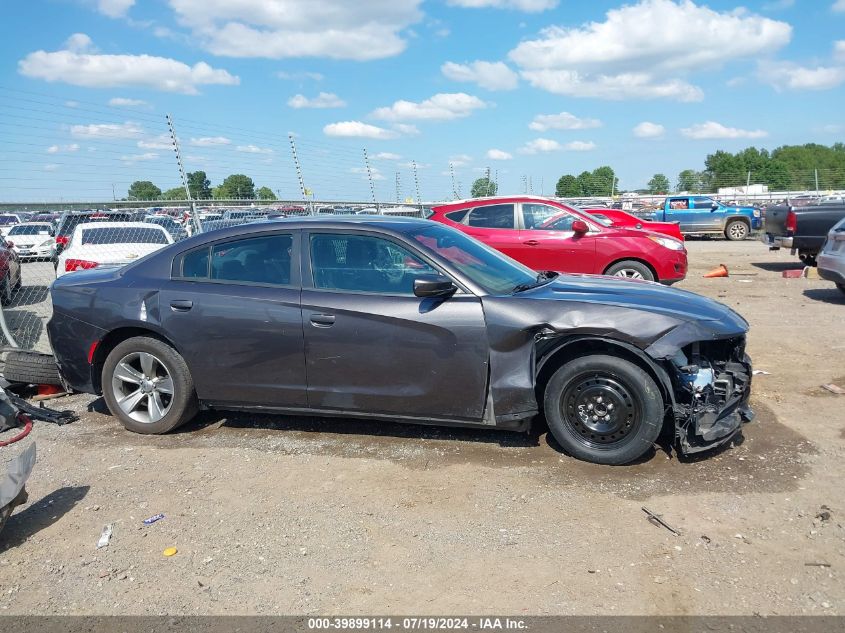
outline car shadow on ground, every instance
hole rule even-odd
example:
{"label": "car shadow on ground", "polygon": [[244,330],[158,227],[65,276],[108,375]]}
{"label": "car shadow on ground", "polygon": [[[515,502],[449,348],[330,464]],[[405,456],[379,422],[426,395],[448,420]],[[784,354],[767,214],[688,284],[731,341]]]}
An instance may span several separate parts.
{"label": "car shadow on ground", "polygon": [[833,285],[829,288],[821,288],[807,289],[803,290],[803,295],[809,299],[826,303],[845,305],[845,294]]}
{"label": "car shadow on ground", "polygon": [[798,260],[794,262],[752,262],[751,265],[753,266],[769,272],[781,272],[788,270],[802,269],[806,266]]}
{"label": "car shadow on ground", "polygon": [[[44,331],[44,320],[42,316],[31,310],[17,309],[11,306],[3,308],[5,319],[15,341],[22,350],[33,350],[47,352],[49,348]],[[47,349],[43,349],[46,345]]]}
{"label": "car shadow on ground", "polygon": [[13,309],[17,307],[40,304],[47,300],[49,293],[49,286],[37,285],[39,286],[24,286],[14,292],[12,302],[6,309]]}
{"label": "car shadow on ground", "polygon": [[59,521],[64,515],[75,507],[87,494],[91,487],[86,486],[65,486],[54,491],[25,507],[22,511],[18,511],[10,516],[4,529],[0,536],[0,551],[4,551],[22,544],[33,535]]}

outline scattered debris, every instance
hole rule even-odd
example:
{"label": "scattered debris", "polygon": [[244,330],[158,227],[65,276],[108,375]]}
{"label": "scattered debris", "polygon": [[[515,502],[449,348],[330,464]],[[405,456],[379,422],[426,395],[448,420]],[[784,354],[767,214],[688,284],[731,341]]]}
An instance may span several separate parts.
{"label": "scattered debris", "polygon": [[729,273],[728,269],[724,264],[720,264],[717,268],[713,269],[702,276],[705,278],[715,278],[728,277]]}
{"label": "scattered debris", "polygon": [[825,384],[821,385],[822,388],[832,393],[839,395],[845,394],[845,389],[834,384],[830,383],[831,384]]}
{"label": "scattered debris", "polygon": [[802,274],[803,278],[814,279],[820,279],[818,271],[819,270],[815,267],[808,266],[803,269]]}
{"label": "scattered debris", "polygon": [[96,547],[99,549],[108,546],[113,533],[113,524],[107,524],[104,528],[98,540]]}
{"label": "scattered debris", "polygon": [[648,515],[648,519],[652,524],[664,527],[675,535],[680,537],[680,532],[665,522],[660,516],[649,510],[645,507],[642,507],[642,510]]}
{"label": "scattered debris", "polygon": [[178,549],[174,547],[170,547],[163,550],[163,555],[167,557],[171,557],[178,553]]}
{"label": "scattered debris", "polygon": [[791,279],[803,277],[803,269],[792,269],[788,270],[784,270],[782,273],[782,278],[791,278]]}
{"label": "scattered debris", "polygon": [[826,562],[808,562],[804,564],[804,565],[808,567],[820,567],[827,568],[831,567],[831,564]]}
{"label": "scattered debris", "polygon": [[771,375],[771,372],[765,371],[766,370],[761,370],[757,369],[759,370],[753,370],[752,373],[754,375]]}
{"label": "scattered debris", "polygon": [[146,525],[150,525],[160,520],[165,518],[165,515],[161,513],[155,515],[143,520],[142,523]]}
{"label": "scattered debris", "polygon": [[830,521],[832,515],[828,506],[822,505],[819,512],[814,517],[822,522]]}
{"label": "scattered debris", "polygon": [[701,535],[700,539],[707,545],[707,544],[711,543],[711,538],[706,535]]}

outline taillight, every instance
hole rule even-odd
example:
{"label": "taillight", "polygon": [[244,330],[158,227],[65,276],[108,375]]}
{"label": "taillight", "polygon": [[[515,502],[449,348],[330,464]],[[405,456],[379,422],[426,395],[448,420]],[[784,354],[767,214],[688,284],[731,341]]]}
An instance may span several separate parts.
{"label": "taillight", "polygon": [[67,246],[67,245],[69,241],[69,237],[65,235],[57,235],[55,239],[56,244],[59,245],[64,246],[62,247]]}
{"label": "taillight", "polygon": [[82,270],[92,269],[98,266],[98,262],[88,261],[90,260],[74,259],[67,259],[65,263],[65,272],[71,272],[75,271]]}
{"label": "taillight", "polygon": [[793,234],[797,232],[797,215],[793,210],[789,210],[786,218],[785,227],[787,231],[793,233]]}

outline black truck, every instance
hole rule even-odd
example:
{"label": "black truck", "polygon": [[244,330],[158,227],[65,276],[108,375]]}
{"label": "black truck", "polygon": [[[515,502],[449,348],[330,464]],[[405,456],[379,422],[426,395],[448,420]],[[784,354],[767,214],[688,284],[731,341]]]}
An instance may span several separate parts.
{"label": "black truck", "polygon": [[797,253],[802,262],[811,266],[816,264],[816,258],[822,247],[831,228],[845,216],[845,203],[817,203],[809,206],[781,205],[770,207],[766,212],[764,231],[759,239],[773,250],[788,247],[793,255]]}

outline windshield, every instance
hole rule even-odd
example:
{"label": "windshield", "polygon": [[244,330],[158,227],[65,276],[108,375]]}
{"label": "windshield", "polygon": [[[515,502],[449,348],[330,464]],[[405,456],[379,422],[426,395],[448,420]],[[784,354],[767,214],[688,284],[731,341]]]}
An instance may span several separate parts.
{"label": "windshield", "polygon": [[534,283],[537,278],[537,274],[525,266],[458,231],[447,226],[435,225],[409,232],[409,237],[448,261],[464,275],[488,293],[495,295],[512,294],[517,287]]}
{"label": "windshield", "polygon": [[21,221],[15,216],[5,215],[0,215],[0,225],[6,226],[16,224],[17,224]]}
{"label": "windshield", "polygon": [[165,233],[161,230],[138,227],[103,227],[103,228],[83,229],[81,244],[86,245],[96,245],[130,243],[168,244]]}
{"label": "windshield", "polygon": [[49,234],[50,230],[50,226],[45,224],[46,225],[18,225],[11,228],[9,232],[10,236],[19,235],[37,235],[40,233]]}

